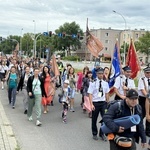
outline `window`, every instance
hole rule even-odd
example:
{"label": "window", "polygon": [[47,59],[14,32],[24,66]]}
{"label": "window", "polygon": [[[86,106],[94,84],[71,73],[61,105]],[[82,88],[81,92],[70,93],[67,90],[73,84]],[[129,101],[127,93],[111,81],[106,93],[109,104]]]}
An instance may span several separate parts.
{"label": "window", "polygon": [[105,37],[108,37],[109,34],[107,33],[105,33]]}
{"label": "window", "polygon": [[144,34],[142,34],[142,37],[144,37]]}
{"label": "window", "polygon": [[124,34],[123,36],[124,40],[126,38],[126,34]]}
{"label": "window", "polygon": [[109,40],[105,40],[105,43],[109,43]]}
{"label": "window", "polygon": [[137,32],[135,36],[137,37],[135,38],[139,38],[139,36]]}
{"label": "window", "polygon": [[105,47],[105,51],[109,50],[108,49],[108,47]]}

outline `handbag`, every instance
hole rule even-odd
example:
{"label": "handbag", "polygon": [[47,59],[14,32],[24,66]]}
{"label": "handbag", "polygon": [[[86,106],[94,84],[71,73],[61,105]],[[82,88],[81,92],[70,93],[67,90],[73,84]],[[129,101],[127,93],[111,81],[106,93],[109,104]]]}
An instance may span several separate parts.
{"label": "handbag", "polygon": [[116,135],[114,139],[115,143],[119,146],[121,147],[130,148],[132,145],[132,138],[124,137],[123,137]]}
{"label": "handbag", "polygon": [[34,91],[38,81],[38,79],[34,87],[32,93],[31,91],[32,95],[28,97],[31,99],[35,98]]}

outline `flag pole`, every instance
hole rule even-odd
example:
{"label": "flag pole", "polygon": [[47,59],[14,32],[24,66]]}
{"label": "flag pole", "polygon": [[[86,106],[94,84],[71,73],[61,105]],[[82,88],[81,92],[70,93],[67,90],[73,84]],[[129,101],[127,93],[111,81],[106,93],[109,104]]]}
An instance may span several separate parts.
{"label": "flag pole", "polygon": [[[86,49],[85,54],[85,64],[87,61],[87,53],[88,49]],[[88,27],[88,17],[87,19],[86,26],[86,31]],[[86,34],[86,46],[87,44],[87,32]]]}

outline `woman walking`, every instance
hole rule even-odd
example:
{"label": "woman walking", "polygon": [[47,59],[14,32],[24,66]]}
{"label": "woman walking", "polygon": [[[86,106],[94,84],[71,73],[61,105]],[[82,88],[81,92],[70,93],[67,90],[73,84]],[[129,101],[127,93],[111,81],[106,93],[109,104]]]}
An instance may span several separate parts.
{"label": "woman walking", "polygon": [[5,69],[6,71],[4,64],[5,66],[5,62],[3,60],[0,64],[0,73],[1,87],[2,91],[4,89],[4,85],[5,73]]}
{"label": "woman walking", "polygon": [[84,113],[87,109],[90,118],[91,118],[92,112],[92,110],[89,99],[89,94],[87,92],[91,81],[92,82],[93,81],[92,72],[90,71],[88,71],[85,77],[84,79],[83,77],[83,91],[82,95],[84,98],[83,109]]}
{"label": "woman walking", "polygon": [[42,125],[41,121],[40,123],[41,111],[41,104],[42,96],[45,96],[44,86],[43,81],[39,76],[39,70],[38,68],[34,68],[34,75],[29,77],[27,84],[27,90],[29,95],[28,110],[27,114],[29,121],[32,121],[33,120],[32,115],[33,108],[35,105],[36,117],[37,117],[36,124],[38,126]]}
{"label": "woman walking", "polygon": [[23,95],[23,100],[24,110],[24,114],[27,114],[28,106],[28,99],[27,86],[27,82],[29,77],[31,76],[30,72],[30,68],[31,67],[27,66],[25,68],[25,73],[21,75],[21,77],[19,81],[17,89],[17,94],[19,91],[20,90],[21,90]]}
{"label": "woman walking", "polygon": [[68,72],[67,77],[68,81],[69,79],[70,93],[70,102],[71,100],[70,108],[71,106],[70,110],[71,112],[75,112],[74,107],[74,101],[76,86],[76,81],[74,72],[75,72],[74,68],[72,67],[71,67]]}
{"label": "woman walking", "polygon": [[44,108],[44,112],[43,113],[45,114],[49,111],[47,107],[52,102],[54,93],[55,92],[54,89],[54,82],[53,84],[54,80],[54,76],[53,79],[50,74],[50,68],[48,66],[44,66],[43,69],[41,76],[41,77],[43,80],[44,86],[45,96],[42,97],[42,104]]}
{"label": "woman walking", "polygon": [[15,109],[16,96],[17,84],[17,80],[18,78],[16,72],[16,67],[14,66],[12,66],[10,70],[10,71],[5,79],[6,81],[7,79],[8,87],[8,94],[9,104],[13,105],[12,106],[12,109]]}

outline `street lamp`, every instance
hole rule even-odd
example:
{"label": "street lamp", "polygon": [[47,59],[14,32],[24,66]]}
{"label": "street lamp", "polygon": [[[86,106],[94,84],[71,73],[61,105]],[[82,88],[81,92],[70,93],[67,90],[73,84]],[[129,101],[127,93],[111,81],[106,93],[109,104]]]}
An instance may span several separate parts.
{"label": "street lamp", "polygon": [[[127,25],[126,20],[122,14],[118,12],[117,13],[114,9],[113,12],[119,15],[123,18],[125,25],[125,32],[126,34],[126,29]],[[126,47],[126,42],[124,40],[124,64],[125,66],[126,57],[125,52],[126,54],[126,49],[125,51]]]}
{"label": "street lamp", "polygon": [[22,27],[21,31],[20,44],[20,56],[22,56],[22,33],[23,29]]}
{"label": "street lamp", "polygon": [[41,34],[40,32],[35,38],[34,41],[35,39],[35,44],[34,42],[35,46],[34,44],[35,52],[35,58],[36,56],[36,42],[38,38]]}
{"label": "street lamp", "polygon": [[34,24],[34,38],[33,49],[34,59],[36,56],[36,47],[35,49],[36,45],[35,33],[36,31],[36,24],[35,20],[33,20]]}

